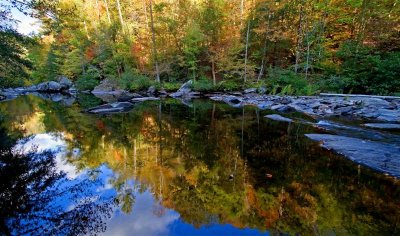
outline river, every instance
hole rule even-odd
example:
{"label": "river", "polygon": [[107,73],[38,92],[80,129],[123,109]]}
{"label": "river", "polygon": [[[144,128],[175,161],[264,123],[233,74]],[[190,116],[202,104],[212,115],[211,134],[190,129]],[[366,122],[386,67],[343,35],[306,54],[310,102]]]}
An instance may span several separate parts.
{"label": "river", "polygon": [[328,133],[328,131],[302,123],[288,123],[270,120],[263,117],[271,112],[252,107],[234,108],[207,100],[195,100],[189,104],[184,104],[177,100],[167,99],[136,104],[130,112],[110,115],[96,115],[84,113],[84,109],[101,104],[100,100],[89,95],[79,95],[77,101],[69,106],[32,96],[21,96],[16,99],[0,103],[0,176],[1,180],[0,195],[0,229],[4,234],[19,235],[72,235],[89,234],[112,235],[277,235],[281,234],[322,235],[399,235],[400,211],[400,185],[397,179],[359,165],[333,152],[324,149],[303,135],[310,133]]}

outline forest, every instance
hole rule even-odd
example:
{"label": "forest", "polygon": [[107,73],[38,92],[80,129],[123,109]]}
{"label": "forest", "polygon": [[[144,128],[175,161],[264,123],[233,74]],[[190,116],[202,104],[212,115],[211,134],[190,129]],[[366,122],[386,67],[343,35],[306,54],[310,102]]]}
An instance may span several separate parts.
{"label": "forest", "polygon": [[[73,80],[80,90],[91,90],[104,79],[115,81],[121,88],[132,91],[144,90],[151,86],[171,91],[178,89],[181,84],[189,80],[194,81],[194,89],[198,91],[235,91],[247,88],[262,87],[270,94],[297,95],[311,95],[320,92],[391,95],[400,95],[400,8],[397,0],[232,0],[50,0],[5,0],[1,2],[0,19],[0,88],[24,86],[55,79],[58,75],[64,75]],[[40,32],[26,36],[17,32],[15,19],[11,16],[11,8],[15,8],[24,13],[38,19],[41,23]]]}

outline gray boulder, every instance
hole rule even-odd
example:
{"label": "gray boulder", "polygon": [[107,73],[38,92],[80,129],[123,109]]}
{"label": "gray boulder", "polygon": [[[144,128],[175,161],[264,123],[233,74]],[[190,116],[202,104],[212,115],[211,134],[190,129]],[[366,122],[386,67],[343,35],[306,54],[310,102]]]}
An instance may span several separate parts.
{"label": "gray boulder", "polygon": [[37,87],[37,91],[42,92],[58,92],[62,90],[62,86],[58,82],[52,81],[48,81],[50,82],[45,82],[41,83],[36,86]]}
{"label": "gray boulder", "polygon": [[121,89],[117,81],[112,80],[108,79],[104,79],[99,85],[95,87],[92,91],[93,94],[112,93],[122,93],[124,90]]}
{"label": "gray boulder", "polygon": [[58,78],[58,82],[62,87],[65,91],[66,90],[72,87],[73,86],[73,82],[70,80],[65,76],[59,76]]}
{"label": "gray boulder", "polygon": [[248,88],[250,89],[245,89],[244,92],[246,94],[252,93],[256,93],[257,92],[257,88]]}
{"label": "gray boulder", "polygon": [[156,93],[156,89],[155,86],[150,86],[147,91],[147,93],[152,95]]}
{"label": "gray boulder", "polygon": [[191,94],[189,93],[192,91],[192,87],[193,83],[192,80],[189,80],[181,86],[179,90],[176,92],[171,94],[170,96],[175,98],[182,97],[190,97]]}

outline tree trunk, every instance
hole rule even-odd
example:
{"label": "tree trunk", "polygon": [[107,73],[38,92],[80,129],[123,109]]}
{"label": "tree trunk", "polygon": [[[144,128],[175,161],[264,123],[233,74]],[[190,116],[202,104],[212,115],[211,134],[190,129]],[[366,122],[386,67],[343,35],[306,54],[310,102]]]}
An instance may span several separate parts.
{"label": "tree trunk", "polygon": [[108,5],[108,1],[106,0],[104,0],[105,5],[108,19],[109,24],[111,24],[111,19]]}
{"label": "tree trunk", "polygon": [[271,14],[269,14],[268,19],[268,24],[267,22],[268,29],[266,30],[265,37],[264,45],[263,50],[262,60],[259,74],[257,80],[258,83],[260,79],[261,79],[264,73],[265,64],[266,56],[266,50],[268,38],[268,31],[270,28],[270,22]]}
{"label": "tree trunk", "polygon": [[245,59],[244,76],[244,84],[247,80],[247,68],[248,54],[248,50],[249,38],[250,24],[250,20],[248,23],[246,37],[246,44],[245,55]]}
{"label": "tree trunk", "polygon": [[304,1],[302,1],[300,8],[299,21],[298,30],[297,43],[296,52],[295,67],[294,69],[297,74],[298,70],[298,69],[300,61],[300,57],[301,51],[300,53],[302,41],[302,34],[303,28],[302,30],[303,24],[303,7]]}
{"label": "tree trunk", "polygon": [[153,57],[155,64],[156,76],[156,80],[159,84],[160,82],[160,75],[159,71],[157,55],[156,42],[155,36],[154,23],[152,7],[152,0],[150,0],[150,13],[151,29],[152,33],[153,53]]}
{"label": "tree trunk", "polygon": [[120,2],[121,1],[117,0],[117,5],[119,16],[121,27],[123,33],[125,34],[124,23],[121,9]]}
{"label": "tree trunk", "polygon": [[96,6],[98,19],[100,22],[100,12],[98,0],[94,1],[96,2]]}
{"label": "tree trunk", "polygon": [[216,80],[215,65],[215,61],[213,57],[212,62],[212,73],[213,81],[213,85],[216,86]]}

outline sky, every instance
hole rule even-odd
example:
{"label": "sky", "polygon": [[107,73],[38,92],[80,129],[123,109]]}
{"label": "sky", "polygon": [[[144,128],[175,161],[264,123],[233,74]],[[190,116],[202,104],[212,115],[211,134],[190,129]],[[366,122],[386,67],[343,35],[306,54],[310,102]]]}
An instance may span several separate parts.
{"label": "sky", "polygon": [[[15,8],[11,8],[11,11],[13,18],[19,21],[16,28],[19,33],[27,35],[33,32],[33,33],[37,33],[39,32],[40,24],[37,19],[35,19],[29,16],[24,15],[23,13],[19,11]],[[0,3],[6,5],[10,5],[4,0],[0,0]]]}

